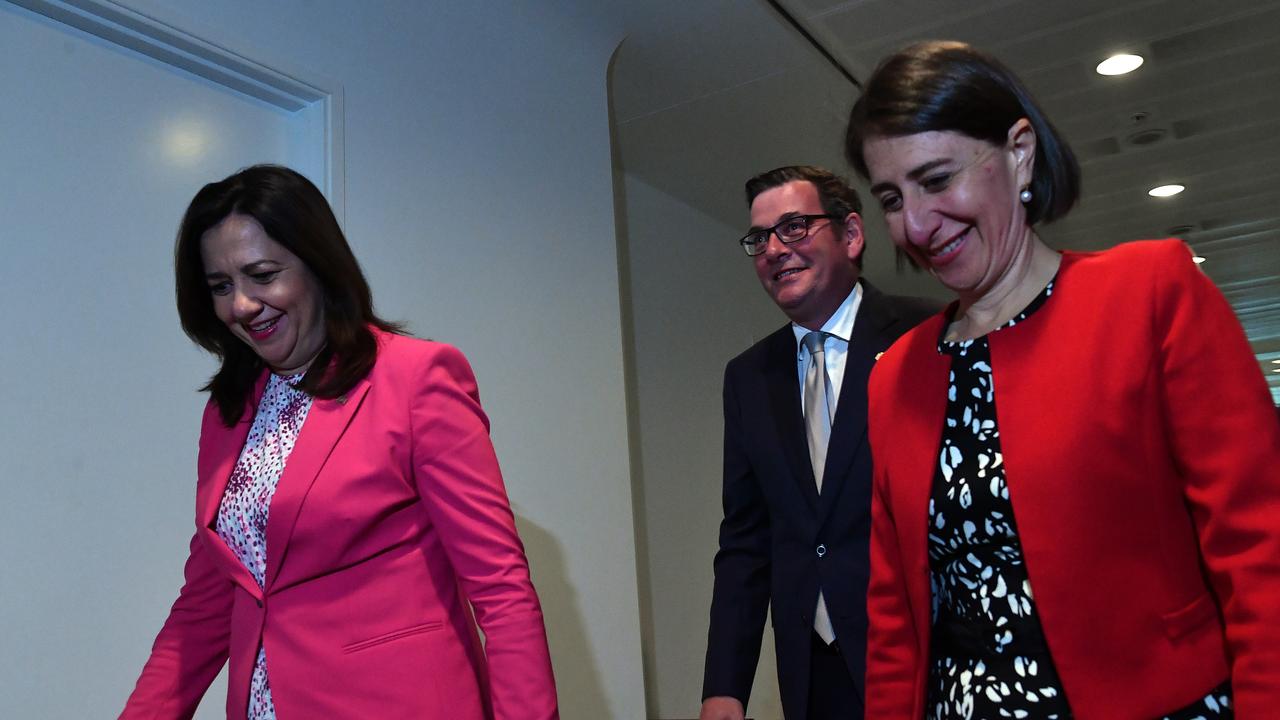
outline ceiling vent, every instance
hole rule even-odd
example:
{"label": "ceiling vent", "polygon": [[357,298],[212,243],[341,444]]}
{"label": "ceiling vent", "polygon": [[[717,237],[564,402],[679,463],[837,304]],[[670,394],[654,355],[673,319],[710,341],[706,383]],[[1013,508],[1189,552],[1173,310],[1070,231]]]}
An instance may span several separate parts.
{"label": "ceiling vent", "polygon": [[1145,148],[1159,143],[1167,139],[1170,135],[1169,129],[1158,123],[1154,112],[1147,110],[1139,110],[1128,113],[1121,122],[1118,134],[1122,145],[1127,148]]}
{"label": "ceiling vent", "polygon": [[1138,130],[1129,134],[1124,137],[1123,144],[1127,146],[1136,148],[1147,147],[1159,143],[1164,140],[1169,136],[1169,132],[1166,128],[1152,127]]}

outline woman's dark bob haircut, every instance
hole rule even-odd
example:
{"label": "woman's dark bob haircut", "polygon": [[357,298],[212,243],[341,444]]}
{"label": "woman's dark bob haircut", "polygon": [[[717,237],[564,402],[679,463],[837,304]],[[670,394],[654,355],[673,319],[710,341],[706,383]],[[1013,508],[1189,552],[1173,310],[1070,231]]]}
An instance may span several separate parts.
{"label": "woman's dark bob haircut", "polygon": [[911,45],[881,61],[867,83],[865,90],[852,109],[846,137],[846,157],[861,176],[870,178],[863,151],[865,142],[876,137],[897,137],[932,131],[952,131],[1001,146],[1007,141],[1009,129],[1021,118],[1027,117],[1036,135],[1036,151],[1030,201],[1027,205],[1027,223],[1049,222],[1065,215],[1078,199],[1080,188],[1080,169],[1074,154],[1017,77],[996,59],[962,42],[930,41]]}
{"label": "woman's dark bob haircut", "polygon": [[257,165],[242,170],[223,180],[205,185],[194,197],[181,222],[175,248],[176,300],[181,324],[188,337],[221,359],[221,366],[202,389],[209,391],[224,423],[234,425],[249,408],[254,384],[266,366],[259,356],[216,317],[202,261],[201,241],[204,234],[231,214],[254,217],[269,237],[300,258],[316,277],[323,293],[326,344],[308,369],[299,387],[315,397],[335,398],[350,390],[373,366],[377,352],[377,342],[369,326],[398,333],[399,327],[374,315],[370,289],[325,197],[309,180],[289,168],[273,165]]}

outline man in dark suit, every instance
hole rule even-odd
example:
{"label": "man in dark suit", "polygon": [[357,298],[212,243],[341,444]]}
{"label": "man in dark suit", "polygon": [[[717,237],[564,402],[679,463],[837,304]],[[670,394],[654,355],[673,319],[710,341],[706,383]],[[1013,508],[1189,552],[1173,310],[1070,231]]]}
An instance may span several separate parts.
{"label": "man in dark suit", "polygon": [[756,670],[766,612],[772,602],[779,685],[787,720],[862,719],[870,517],[871,459],[866,437],[866,383],[875,359],[899,336],[939,308],[935,302],[885,296],[860,277],[864,239],[858,196],[844,181],[823,169],[793,165],[764,173],[746,182],[752,229],[741,241],[765,290],[791,321],[729,362],[724,379],[725,442],[723,505],[704,678],[701,720],[742,720]]}

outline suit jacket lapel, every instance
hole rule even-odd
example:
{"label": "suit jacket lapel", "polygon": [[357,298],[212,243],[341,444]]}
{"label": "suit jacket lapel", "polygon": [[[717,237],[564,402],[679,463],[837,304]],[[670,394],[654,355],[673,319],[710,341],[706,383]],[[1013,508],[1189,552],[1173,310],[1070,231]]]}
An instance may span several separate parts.
{"label": "suit jacket lapel", "polygon": [[268,374],[264,372],[257,381],[250,399],[249,407],[236,424],[229,428],[222,423],[215,404],[207,407],[202,426],[198,459],[197,507],[196,512],[198,528],[211,552],[227,567],[232,580],[256,597],[260,597],[261,591],[251,573],[218,535],[216,528],[217,516],[225,490],[252,425],[256,407],[266,385]]}
{"label": "suit jacket lapel", "polygon": [[797,347],[792,330],[789,325],[774,334],[766,359],[764,371],[770,404],[770,414],[777,426],[777,435],[799,491],[811,508],[816,512],[819,500],[806,440],[797,366]]}
{"label": "suit jacket lapel", "polygon": [[314,398],[295,445],[286,462],[285,468],[272,498],[267,522],[266,543],[267,560],[265,586],[269,588],[280,571],[298,515],[308,492],[327,459],[361,404],[369,388],[369,382],[366,377],[344,396],[336,399]]}
{"label": "suit jacket lapel", "polygon": [[824,474],[824,484],[820,504],[823,514],[831,507],[844,486],[849,468],[858,451],[866,441],[867,409],[867,381],[876,359],[895,339],[889,331],[898,322],[898,317],[884,300],[883,295],[866,281],[862,280],[863,295],[851,335],[836,415],[833,425]]}

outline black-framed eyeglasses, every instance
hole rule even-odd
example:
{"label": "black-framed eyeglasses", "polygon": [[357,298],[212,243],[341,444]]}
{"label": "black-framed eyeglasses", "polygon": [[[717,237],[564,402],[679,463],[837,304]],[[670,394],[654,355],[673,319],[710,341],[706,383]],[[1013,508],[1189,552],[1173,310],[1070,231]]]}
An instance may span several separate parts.
{"label": "black-framed eyeglasses", "polygon": [[738,240],[748,256],[756,256],[765,252],[771,234],[776,234],[780,241],[784,243],[794,243],[808,236],[810,227],[814,221],[822,219],[836,219],[832,215],[822,214],[791,216],[780,221],[772,227],[754,230]]}

